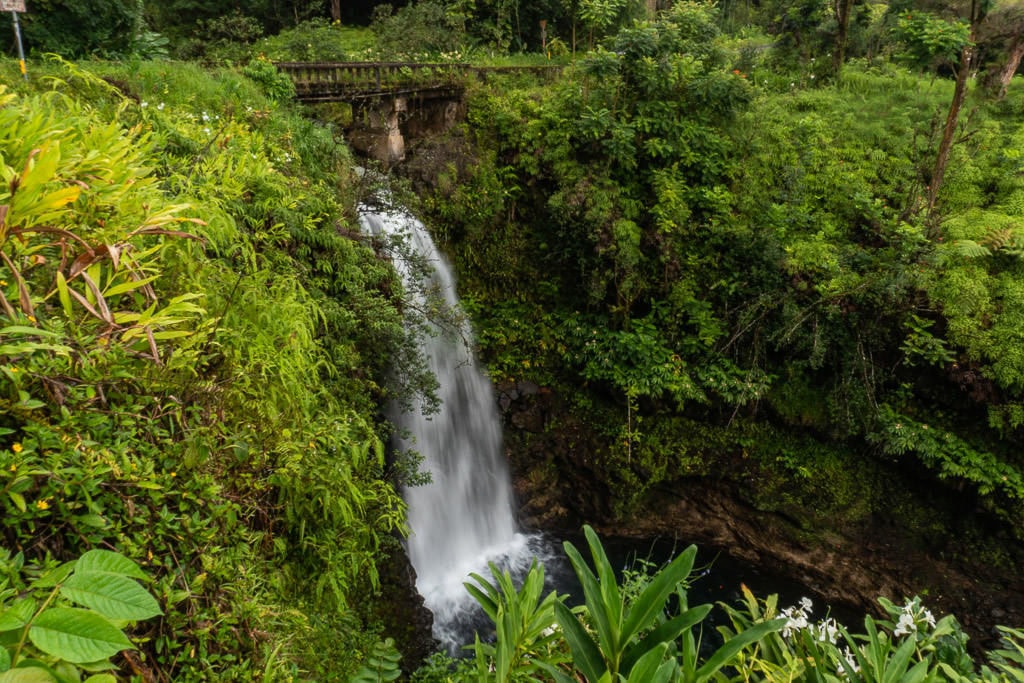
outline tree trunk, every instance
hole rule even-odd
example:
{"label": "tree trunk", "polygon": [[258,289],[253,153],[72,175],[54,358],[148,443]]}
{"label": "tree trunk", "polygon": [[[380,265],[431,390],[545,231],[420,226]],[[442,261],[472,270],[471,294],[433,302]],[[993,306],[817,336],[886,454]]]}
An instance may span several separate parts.
{"label": "tree trunk", "polygon": [[1008,58],[999,71],[998,76],[999,88],[997,94],[997,99],[1002,99],[1006,96],[1010,82],[1020,65],[1022,58],[1024,58],[1024,34],[1020,34],[1014,38],[1010,46]]}
{"label": "tree trunk", "polygon": [[832,65],[834,74],[838,74],[845,60],[845,53],[848,36],[850,17],[854,0],[835,0],[834,10],[837,23],[838,26],[832,56]]}
{"label": "tree trunk", "polygon": [[341,22],[341,0],[331,0],[331,16],[333,21],[337,22]]}
{"label": "tree trunk", "polygon": [[955,135],[960,113],[966,96],[967,82],[971,68],[974,55],[974,36],[972,31],[969,41],[962,49],[959,69],[958,69],[954,93],[943,132],[929,188],[928,207],[928,216],[932,215],[942,183]]}

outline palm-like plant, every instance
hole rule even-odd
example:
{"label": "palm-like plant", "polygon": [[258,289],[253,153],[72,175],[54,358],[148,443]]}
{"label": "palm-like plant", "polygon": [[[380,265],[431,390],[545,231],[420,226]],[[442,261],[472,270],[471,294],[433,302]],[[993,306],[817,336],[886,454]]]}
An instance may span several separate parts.
{"label": "palm-like plant", "polygon": [[[565,550],[584,590],[585,604],[583,610],[593,628],[592,633],[565,604],[555,604],[555,615],[572,652],[574,663],[591,683],[602,681],[667,680],[675,676],[684,681],[699,682],[709,680],[747,645],[782,627],[786,620],[780,619],[758,624],[737,634],[705,660],[701,661],[694,630],[706,617],[713,607],[709,604],[688,607],[684,581],[693,569],[697,546],[690,546],[657,573],[635,599],[627,600],[620,591],[614,572],[597,535],[591,527],[585,526],[584,531],[597,573],[593,572],[573,545],[566,541]],[[673,593],[679,596],[678,614],[667,616],[668,600]],[[679,656],[663,665],[665,658],[670,654]]]}

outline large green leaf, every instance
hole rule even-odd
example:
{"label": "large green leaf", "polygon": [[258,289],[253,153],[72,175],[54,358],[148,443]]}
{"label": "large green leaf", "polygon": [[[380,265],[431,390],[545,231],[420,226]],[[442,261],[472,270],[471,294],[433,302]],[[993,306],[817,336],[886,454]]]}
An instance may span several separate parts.
{"label": "large green leaf", "polygon": [[3,673],[0,673],[0,683],[57,683],[57,679],[46,669],[33,666],[28,667],[11,669]]}
{"label": "large green leaf", "polygon": [[635,662],[660,643],[668,643],[673,641],[683,632],[704,620],[713,608],[709,603],[691,608],[660,625],[649,633],[643,639],[627,648],[620,667],[620,672],[628,674]]}
{"label": "large green leaf", "polygon": [[561,628],[572,653],[574,663],[583,673],[589,681],[598,681],[607,668],[598,647],[579,622],[574,614],[563,603],[559,602],[554,605],[556,618]]}
{"label": "large green leaf", "polygon": [[770,633],[781,630],[788,620],[782,618],[762,623],[745,630],[729,640],[710,657],[704,663],[696,672],[696,683],[709,680],[723,667],[730,663],[737,654],[746,646],[759,640]]}
{"label": "large green leaf", "polygon": [[100,549],[95,549],[86,552],[77,560],[75,566],[77,572],[95,572],[127,576],[146,581],[150,579],[134,561],[118,553]]}
{"label": "large green leaf", "polygon": [[664,610],[666,601],[680,583],[686,579],[692,569],[697,551],[696,546],[692,545],[656,574],[631,606],[622,631],[621,637],[623,642],[628,642],[638,633],[649,626]]}
{"label": "large green leaf", "polygon": [[[597,577],[591,570],[582,556],[572,543],[566,541],[563,546],[583,589],[586,605],[597,632],[599,641],[606,650],[614,650],[617,642],[618,624],[611,621],[609,610],[605,605],[603,593]],[[612,612],[617,608],[611,607]]]}
{"label": "large green leaf", "polygon": [[46,653],[74,663],[88,663],[108,658],[123,650],[134,647],[123,632],[103,617],[89,610],[73,608],[53,608],[43,612],[35,621],[29,631],[29,638],[34,645]]}
{"label": "large green leaf", "polygon": [[883,683],[897,683],[907,672],[909,663],[916,649],[916,639],[908,636],[887,663],[884,669],[884,674],[881,670]]}
{"label": "large green leaf", "polygon": [[662,643],[645,654],[636,664],[630,672],[627,683],[666,683],[670,680],[676,666],[674,660],[663,662],[668,648],[668,643]]}
{"label": "large green leaf", "polygon": [[590,525],[584,525],[584,531],[597,573],[602,599],[602,604],[607,614],[607,620],[611,628],[610,637],[605,644],[618,650],[625,639],[621,636],[623,613],[623,602],[614,570],[596,533]]}
{"label": "large green leaf", "polygon": [[98,573],[90,571],[84,572],[78,570],[61,587],[61,593],[70,600],[89,608],[112,620],[143,620],[163,613],[155,598],[144,588],[134,580],[123,575]]}

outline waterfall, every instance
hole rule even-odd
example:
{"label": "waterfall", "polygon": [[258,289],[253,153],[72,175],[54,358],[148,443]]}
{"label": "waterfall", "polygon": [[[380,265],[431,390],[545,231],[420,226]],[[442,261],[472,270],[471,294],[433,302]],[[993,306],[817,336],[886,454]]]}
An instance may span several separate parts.
{"label": "waterfall", "polygon": [[[403,435],[398,447],[416,449],[423,458],[421,469],[431,474],[431,484],[405,489],[409,526],[408,553],[417,575],[417,589],[434,615],[434,635],[452,650],[471,640],[479,609],[462,584],[472,571],[491,578],[486,566],[490,560],[517,573],[527,567],[535,552],[535,539],[517,531],[509,470],[502,453],[501,423],[492,387],[473,356],[466,341],[472,338],[468,323],[455,333],[434,328],[434,334],[422,340],[424,353],[439,383],[440,412],[425,416],[418,405],[409,412],[393,411],[390,417]],[[423,311],[429,307],[424,290],[441,297],[452,310],[458,307],[453,271],[434,244],[423,223],[408,215],[393,211],[377,211],[363,205],[359,222],[366,233],[387,235],[407,242],[410,251],[427,261],[431,267],[425,281],[416,283],[416,271],[400,258],[395,261],[396,268]]]}

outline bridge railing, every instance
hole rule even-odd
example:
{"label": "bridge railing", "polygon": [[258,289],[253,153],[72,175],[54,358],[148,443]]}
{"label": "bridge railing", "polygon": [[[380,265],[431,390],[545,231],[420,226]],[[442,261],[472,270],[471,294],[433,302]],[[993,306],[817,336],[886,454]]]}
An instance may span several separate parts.
{"label": "bridge railing", "polygon": [[299,97],[326,94],[340,94],[347,93],[366,96],[393,92],[404,88],[442,87],[464,81],[471,68],[466,65],[452,64],[346,62],[277,62],[277,68],[291,77]]}

